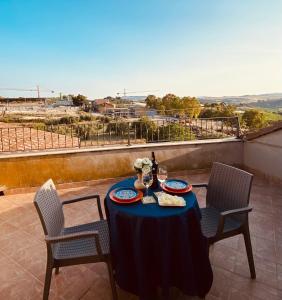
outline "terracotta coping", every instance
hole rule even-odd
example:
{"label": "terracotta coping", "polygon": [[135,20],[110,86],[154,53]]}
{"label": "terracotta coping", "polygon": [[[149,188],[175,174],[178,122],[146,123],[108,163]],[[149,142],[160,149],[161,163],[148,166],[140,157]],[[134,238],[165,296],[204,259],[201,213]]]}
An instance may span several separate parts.
{"label": "terracotta coping", "polygon": [[128,145],[107,146],[99,147],[94,147],[70,148],[66,148],[45,150],[20,152],[0,153],[0,160],[9,158],[28,157],[40,156],[53,155],[57,155],[74,153],[93,152],[116,151],[118,150],[148,148],[161,147],[159,148],[174,146],[193,145],[210,144],[223,143],[238,142],[242,142],[242,140],[234,137],[229,138],[213,139],[200,140],[182,141],[172,142],[158,143],[136,144],[128,146]]}
{"label": "terracotta coping", "polygon": [[244,140],[248,140],[246,141],[252,140],[257,138],[268,134],[282,129],[282,121],[278,121],[274,123],[271,126],[264,128],[259,129],[258,131],[246,134],[246,137],[245,135]]}

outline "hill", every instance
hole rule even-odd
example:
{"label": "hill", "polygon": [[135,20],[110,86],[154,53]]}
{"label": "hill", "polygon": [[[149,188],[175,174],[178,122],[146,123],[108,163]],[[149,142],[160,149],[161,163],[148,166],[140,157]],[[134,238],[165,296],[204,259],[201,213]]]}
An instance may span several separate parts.
{"label": "hill", "polygon": [[252,106],[258,107],[255,103],[259,104],[268,105],[270,105],[267,107],[271,107],[271,103],[272,101],[274,106],[280,105],[279,107],[282,107],[279,102],[282,101],[282,93],[268,93],[270,94],[250,95],[234,96],[212,97],[200,96],[199,99],[202,103],[207,103],[224,102],[228,104],[234,104],[238,105],[243,104],[248,104],[252,103]]}

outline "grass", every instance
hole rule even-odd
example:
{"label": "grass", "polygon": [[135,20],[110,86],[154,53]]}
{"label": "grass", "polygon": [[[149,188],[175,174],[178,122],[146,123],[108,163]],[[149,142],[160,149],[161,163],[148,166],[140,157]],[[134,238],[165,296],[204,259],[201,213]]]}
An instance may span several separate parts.
{"label": "grass", "polygon": [[282,120],[282,115],[280,114],[267,111],[263,110],[265,117],[267,122],[271,122],[278,121]]}

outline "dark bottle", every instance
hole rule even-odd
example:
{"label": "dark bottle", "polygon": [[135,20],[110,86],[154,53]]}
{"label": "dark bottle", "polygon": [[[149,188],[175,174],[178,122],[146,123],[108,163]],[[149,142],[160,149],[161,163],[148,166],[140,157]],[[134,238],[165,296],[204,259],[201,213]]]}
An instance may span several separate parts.
{"label": "dark bottle", "polygon": [[152,189],[154,189],[158,188],[158,180],[157,176],[158,170],[158,164],[155,158],[155,155],[153,151],[152,153],[152,168],[153,182],[151,186]]}

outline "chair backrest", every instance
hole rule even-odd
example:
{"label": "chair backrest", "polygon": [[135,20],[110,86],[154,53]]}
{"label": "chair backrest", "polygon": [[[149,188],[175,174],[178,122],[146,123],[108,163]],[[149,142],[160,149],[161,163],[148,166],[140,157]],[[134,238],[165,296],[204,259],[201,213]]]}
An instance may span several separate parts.
{"label": "chair backrest", "polygon": [[55,185],[51,179],[43,184],[37,192],[34,199],[34,204],[36,208],[40,218],[43,228],[45,235],[54,236],[59,235],[62,230],[64,226],[64,216],[63,212],[62,205],[58,196]]}
{"label": "chair backrest", "polygon": [[215,162],[213,164],[207,190],[207,206],[211,206],[216,208],[221,211],[226,210],[246,207],[249,203],[249,199],[253,175],[243,170],[230,166],[221,163]]}

